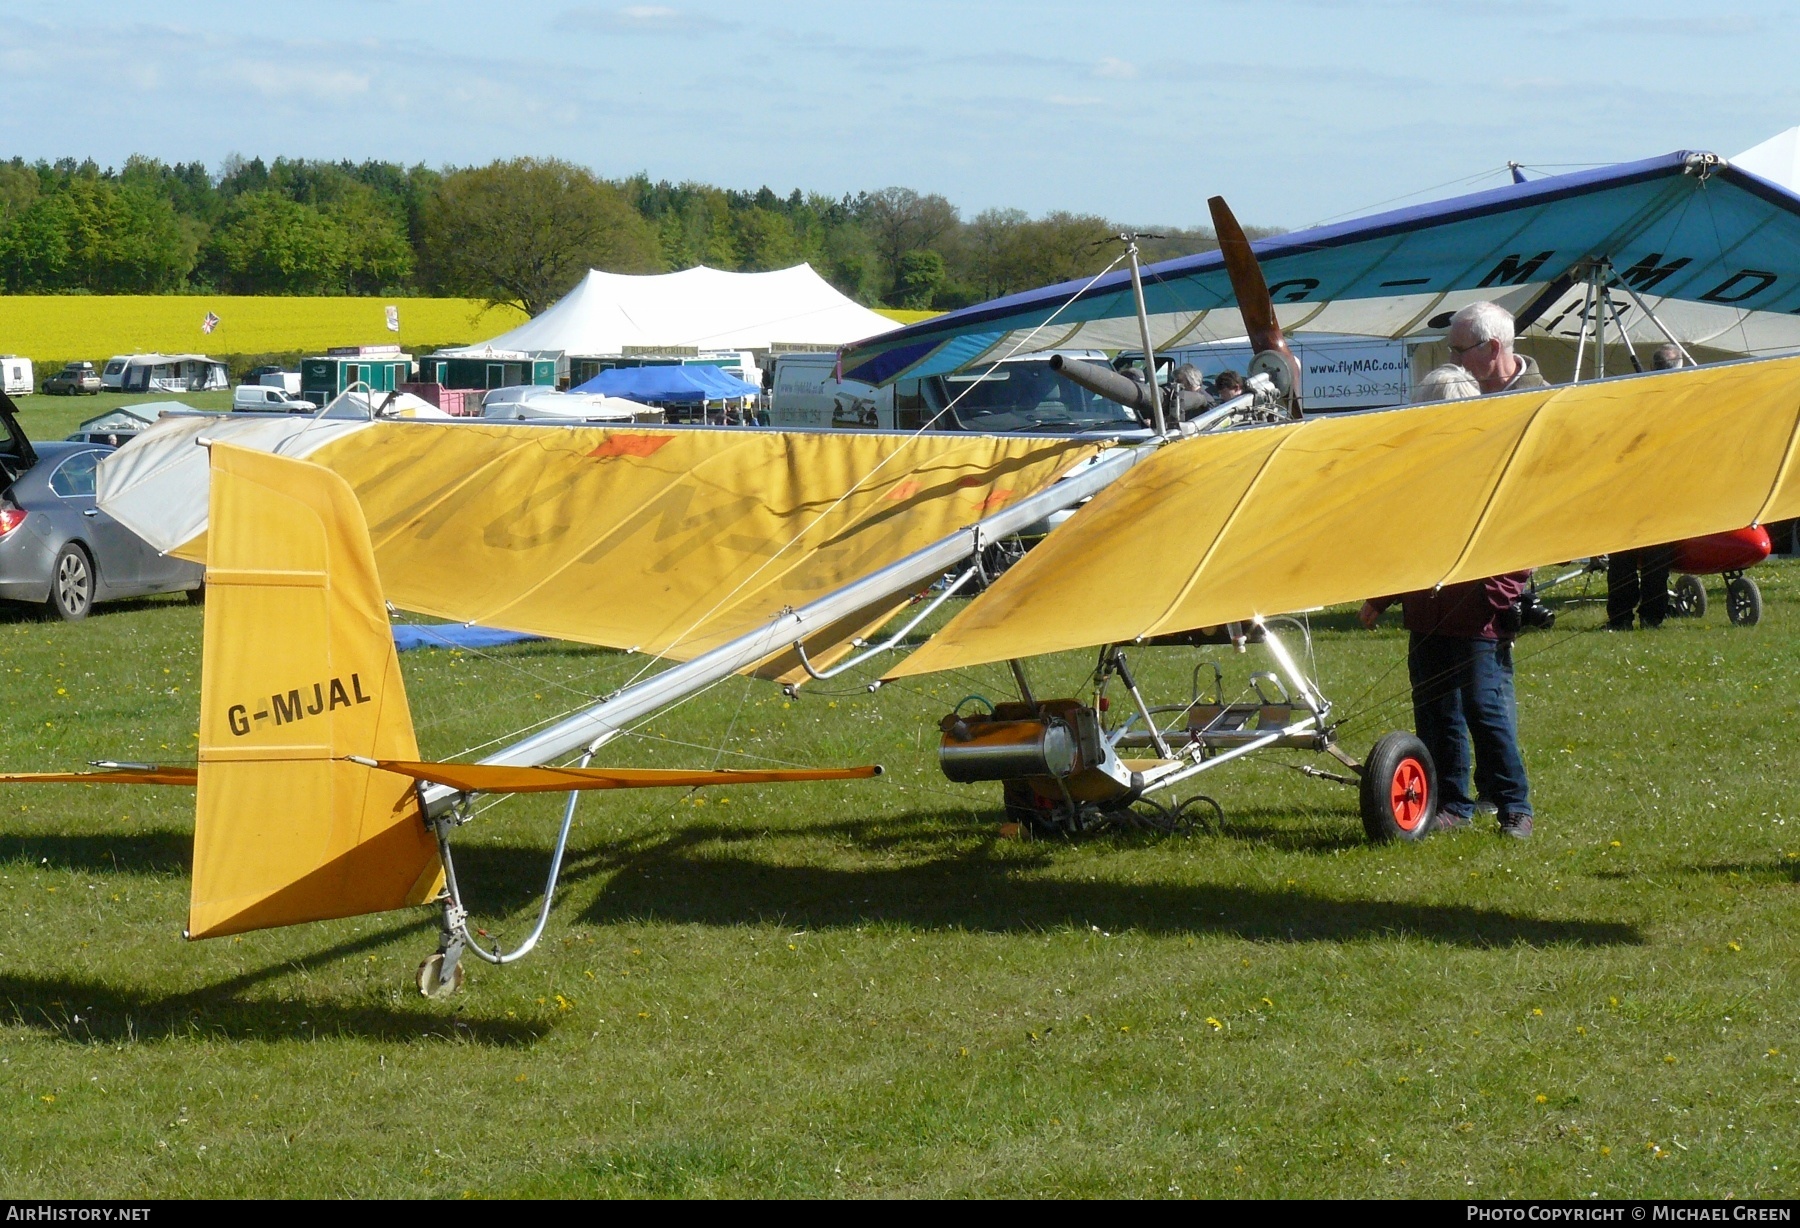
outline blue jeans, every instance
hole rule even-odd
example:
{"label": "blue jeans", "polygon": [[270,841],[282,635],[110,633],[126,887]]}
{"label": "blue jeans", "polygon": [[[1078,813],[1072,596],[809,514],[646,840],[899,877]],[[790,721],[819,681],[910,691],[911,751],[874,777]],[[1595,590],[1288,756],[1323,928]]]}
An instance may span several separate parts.
{"label": "blue jeans", "polygon": [[1494,803],[1502,817],[1532,815],[1526,771],[1518,745],[1511,642],[1411,634],[1408,655],[1416,731],[1436,764],[1440,810],[1465,818],[1473,814],[1474,800],[1469,791],[1472,739],[1475,782],[1483,796]]}

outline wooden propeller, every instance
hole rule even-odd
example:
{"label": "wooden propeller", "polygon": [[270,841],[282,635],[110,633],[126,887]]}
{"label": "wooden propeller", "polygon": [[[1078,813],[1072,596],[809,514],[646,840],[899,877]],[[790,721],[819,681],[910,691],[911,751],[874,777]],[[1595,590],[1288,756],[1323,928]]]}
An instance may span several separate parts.
{"label": "wooden propeller", "polygon": [[[1251,365],[1252,372],[1261,369],[1270,374],[1298,416],[1299,364],[1286,343],[1263,272],[1242,229],[1223,197],[1214,195],[1207,202],[1226,269],[1255,358]],[[1267,352],[1281,356],[1278,361],[1255,361]],[[1285,383],[1279,373],[1284,369],[1287,377]]]}

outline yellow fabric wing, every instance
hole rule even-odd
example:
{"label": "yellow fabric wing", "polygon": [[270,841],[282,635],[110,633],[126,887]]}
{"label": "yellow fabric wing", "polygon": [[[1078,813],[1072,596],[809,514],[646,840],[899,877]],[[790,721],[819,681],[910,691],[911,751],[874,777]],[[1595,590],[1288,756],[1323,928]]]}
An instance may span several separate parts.
{"label": "yellow fabric wing", "polygon": [[345,478],[364,510],[386,596],[397,606],[429,615],[686,659],[746,632],[789,607],[797,607],[1039,490],[1098,448],[1069,440],[867,433],[512,427],[500,425],[381,422],[312,451],[308,458]]}
{"label": "yellow fabric wing", "polygon": [[1106,489],[889,675],[897,677],[1114,642],[1422,588],[1800,515],[1800,476],[1792,457],[1800,414],[1800,359],[1789,358],[1335,418],[1193,439],[1169,445]]}
{"label": "yellow fabric wing", "polygon": [[344,759],[348,755],[416,761],[417,749],[386,610],[358,503],[344,480],[312,464],[222,444],[213,446],[195,848],[188,934],[195,938],[389,909],[428,901],[441,886],[441,866],[410,780]]}

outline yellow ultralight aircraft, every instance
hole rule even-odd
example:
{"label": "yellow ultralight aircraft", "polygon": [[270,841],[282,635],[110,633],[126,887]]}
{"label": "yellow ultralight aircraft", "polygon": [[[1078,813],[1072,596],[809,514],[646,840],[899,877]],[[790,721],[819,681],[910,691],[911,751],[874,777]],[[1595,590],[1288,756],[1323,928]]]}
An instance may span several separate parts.
{"label": "yellow ultralight aircraft", "polygon": [[[593,752],[632,721],[738,672],[794,684],[830,670],[946,572],[960,573],[883,648],[976,577],[983,548],[1071,506],[1080,509],[889,676],[1101,646],[1102,676],[1129,678],[1117,645],[1220,628],[1254,628],[1271,615],[1800,515],[1800,359],[1779,359],[1325,419],[1293,420],[1278,326],[1247,398],[1183,422],[1179,401],[1148,405],[1172,416],[1142,445],[1037,436],[800,432],[697,428],[588,428],[382,421],[169,419],[105,462],[101,496],[109,511],[158,545],[209,568],[198,767],[107,764],[97,773],[15,774],[4,779],[199,785],[189,935],[195,938],[438,901],[443,919],[439,951],[420,968],[420,989],[435,996],[455,989],[466,949],[496,964],[520,957],[542,932],[552,898],[547,888],[535,931],[517,952],[486,951],[470,939],[449,840],[476,792],[570,790],[549,881],[553,887],[579,789],[869,777],[877,768],[675,773],[587,767]],[[473,765],[420,762],[387,618],[388,603],[420,613],[652,653],[673,665]],[[1204,738],[1173,739],[1144,713],[1154,758],[1124,761],[1125,739],[1100,731],[1095,703],[1033,698],[1019,667],[1020,703],[985,720],[946,719],[943,762],[963,779],[996,779],[1069,807],[1130,805],[1228,758]],[[1430,781],[1414,757],[1379,753],[1357,763],[1366,809],[1387,807],[1392,835],[1429,831]],[[1302,685],[1299,716],[1255,735],[1332,744],[1328,709]],[[1235,415],[1261,424],[1214,432]]]}

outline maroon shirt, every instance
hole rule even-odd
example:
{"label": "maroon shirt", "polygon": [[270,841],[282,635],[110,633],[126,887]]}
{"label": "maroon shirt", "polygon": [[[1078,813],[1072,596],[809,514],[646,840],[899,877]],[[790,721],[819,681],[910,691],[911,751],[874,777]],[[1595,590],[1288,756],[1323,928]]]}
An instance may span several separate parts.
{"label": "maroon shirt", "polygon": [[1531,577],[1531,572],[1516,572],[1483,580],[1467,581],[1438,588],[1373,599],[1372,605],[1383,611],[1397,599],[1403,603],[1405,629],[1415,633],[1465,639],[1512,639],[1511,635],[1501,633],[1495,626],[1495,615],[1506,609],[1527,590]]}

